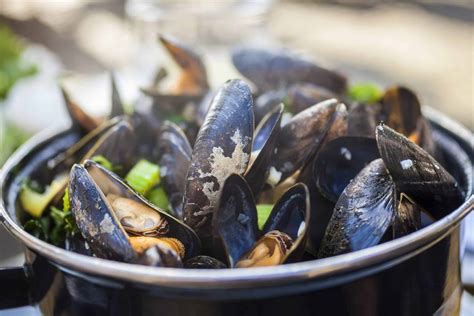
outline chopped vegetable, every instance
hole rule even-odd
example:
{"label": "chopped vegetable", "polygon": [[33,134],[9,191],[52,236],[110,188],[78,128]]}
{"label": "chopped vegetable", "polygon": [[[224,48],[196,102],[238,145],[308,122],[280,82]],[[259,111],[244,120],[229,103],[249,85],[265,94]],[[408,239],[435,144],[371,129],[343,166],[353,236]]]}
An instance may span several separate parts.
{"label": "chopped vegetable", "polygon": [[51,221],[50,217],[44,217],[40,219],[31,219],[27,221],[24,225],[24,229],[31,234],[36,237],[45,241],[49,241],[49,229],[51,222]]}
{"label": "chopped vegetable", "polygon": [[90,159],[101,165],[105,168],[109,170],[113,171],[113,166],[111,162],[108,159],[101,155],[98,155],[93,157]]}
{"label": "chopped vegetable", "polygon": [[68,178],[63,176],[54,180],[53,180],[51,184],[47,187],[43,193],[38,192],[33,190],[28,184],[24,184],[19,195],[20,202],[24,210],[34,218],[40,218],[44,211],[55,196],[62,187],[67,184]]}
{"label": "chopped vegetable", "polygon": [[262,230],[273,208],[273,205],[271,204],[257,204],[257,205],[258,225],[259,229]]}
{"label": "chopped vegetable", "polygon": [[159,166],[150,162],[146,160],[142,159],[129,171],[125,178],[125,179],[130,186],[140,194],[144,196],[155,186],[160,183],[160,171]]}
{"label": "chopped vegetable", "polygon": [[373,103],[377,102],[382,98],[383,92],[379,86],[375,84],[371,83],[360,83],[362,84],[357,84],[350,87],[348,94],[349,98],[355,101],[367,103]]}
{"label": "chopped vegetable", "polygon": [[173,122],[171,123],[179,124],[186,121],[185,117],[181,115],[175,114],[173,115],[168,115],[170,116],[166,117],[166,120]]}
{"label": "chopped vegetable", "polygon": [[166,211],[169,209],[169,203],[167,195],[162,186],[158,186],[150,191],[147,195],[146,197],[150,202],[159,208]]}

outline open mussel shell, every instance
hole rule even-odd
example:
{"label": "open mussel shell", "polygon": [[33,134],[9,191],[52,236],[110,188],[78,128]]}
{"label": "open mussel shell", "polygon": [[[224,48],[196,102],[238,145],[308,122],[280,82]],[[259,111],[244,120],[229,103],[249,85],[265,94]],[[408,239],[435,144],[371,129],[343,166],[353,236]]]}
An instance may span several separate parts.
{"label": "open mussel shell", "polygon": [[307,233],[309,227],[311,213],[310,210],[310,197],[308,189],[306,185],[302,183],[298,183],[287,190],[274,206],[271,213],[262,230],[264,233],[272,231],[280,231],[290,236],[293,241],[292,245],[286,254],[283,262],[297,261],[301,256],[303,254],[306,243]]}
{"label": "open mussel shell", "polygon": [[232,174],[226,179],[222,189],[219,204],[212,222],[214,239],[214,246],[218,258],[225,257],[228,263],[229,267],[235,267],[236,263],[252,248],[259,237],[258,224],[256,205],[250,188],[244,178],[236,174]]}
{"label": "open mussel shell", "polygon": [[[187,226],[168,214],[152,205],[134,191],[116,175],[93,161],[86,161],[83,166],[75,165],[71,172],[71,178],[69,186],[70,203],[73,214],[84,237],[98,257],[102,254],[108,255],[109,248],[114,249],[128,244],[123,240],[128,237],[125,229],[131,233],[138,233],[151,236],[151,228],[158,236],[162,235],[169,238],[175,238],[181,242],[185,248],[184,258],[189,258],[198,254],[200,250],[200,241],[196,234]],[[124,232],[125,236],[118,234],[114,236],[107,235],[107,231],[101,234],[96,234],[108,226],[100,224],[104,221],[113,223],[109,227],[120,227],[119,231]],[[132,204],[134,211],[131,215],[124,214],[125,207],[117,206],[117,202]],[[118,259],[124,261],[130,260],[129,256]],[[82,181],[73,180],[79,175]],[[116,208],[111,208],[113,203]]]}
{"label": "open mussel shell", "polygon": [[277,90],[296,83],[310,83],[324,87],[338,94],[344,93],[347,85],[347,81],[345,77],[338,73],[318,65],[308,58],[295,54],[283,49],[268,49],[248,46],[244,46],[235,49],[232,53],[232,61],[237,70],[256,85],[260,93],[269,90]]}
{"label": "open mussel shell", "polygon": [[317,187],[323,196],[332,202],[336,202],[343,191],[353,178],[367,165],[374,160],[380,157],[375,139],[367,137],[358,137],[346,136],[337,138],[331,141],[319,152],[313,167],[313,174]]}
{"label": "open mussel shell", "polygon": [[379,243],[390,225],[394,216],[396,199],[395,186],[382,160],[378,159],[372,162],[362,170],[344,190],[338,200],[322,241],[318,256],[322,258],[350,252],[370,247]]}
{"label": "open mussel shell", "polygon": [[287,93],[284,89],[280,90],[274,90],[268,91],[260,95],[255,99],[254,108],[255,124],[259,124],[263,118],[271,111],[282,103],[286,97]]}
{"label": "open mussel shell", "polygon": [[184,263],[184,268],[191,269],[223,269],[228,267],[222,262],[213,257],[201,255],[202,256],[197,256],[189,259],[185,262]]}
{"label": "open mussel shell", "polygon": [[120,96],[117,85],[116,78],[114,74],[111,74],[111,107],[110,116],[111,118],[124,115],[126,114],[124,110],[123,103]]}
{"label": "open mussel shell", "polygon": [[172,213],[178,218],[183,219],[182,203],[187,173],[191,160],[192,149],[186,137],[181,129],[173,123],[166,121],[163,125],[159,138],[159,155],[160,175],[163,187],[168,197]]}
{"label": "open mussel shell", "polygon": [[255,130],[252,151],[250,161],[245,177],[252,190],[254,197],[257,197],[260,192],[264,187],[271,164],[271,161],[273,156],[276,143],[279,135],[282,115],[283,111],[283,105],[281,104],[265,116]]}
{"label": "open mussel shell", "polygon": [[279,134],[273,159],[271,172],[276,176],[270,177],[268,182],[275,185],[283,181],[293,174],[312,160],[335,120],[339,112],[346,111],[345,106],[334,98],[326,101],[319,103],[295,115],[287,124],[283,126]]}
{"label": "open mussel shell", "polygon": [[250,89],[242,80],[228,80],[219,90],[212,102],[204,123],[199,132],[193,149],[191,163],[187,175],[183,208],[185,214],[184,221],[202,237],[211,236],[211,220],[214,209],[218,201],[219,193],[226,178],[233,173],[242,174],[246,171],[250,156],[253,136],[254,122],[252,107],[252,97]]}
{"label": "open mussel shell", "polygon": [[460,187],[457,182],[445,168],[423,149],[402,135],[386,125],[378,125],[376,132],[377,142],[380,154],[396,185],[398,190],[406,194],[421,206],[436,219],[443,217],[460,205],[464,200],[464,195]]}
{"label": "open mussel shell", "polygon": [[[216,240],[222,244],[229,267],[242,267],[280,264],[287,261],[296,260],[303,253],[306,239],[307,226],[310,216],[309,194],[305,184],[297,184],[288,190],[275,205],[262,231],[258,231],[257,218],[257,212],[254,200],[248,184],[241,176],[234,174],[227,178],[222,191],[219,205],[213,221],[213,227]],[[260,257],[261,252],[267,253]]]}
{"label": "open mussel shell", "polygon": [[71,170],[69,186],[69,196],[72,213],[82,235],[97,257],[113,260],[129,262],[136,258],[136,253],[133,249],[129,241],[127,234],[123,228],[119,223],[104,194],[100,189],[84,167],[78,165],[74,165]]}

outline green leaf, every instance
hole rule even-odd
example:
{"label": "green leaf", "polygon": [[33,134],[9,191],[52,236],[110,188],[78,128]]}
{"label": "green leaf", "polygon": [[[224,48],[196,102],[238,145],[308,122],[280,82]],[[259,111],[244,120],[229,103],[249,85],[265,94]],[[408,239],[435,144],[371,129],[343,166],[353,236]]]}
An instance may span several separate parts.
{"label": "green leaf", "polygon": [[258,224],[259,229],[262,230],[273,208],[273,205],[271,204],[257,204],[257,208]]}
{"label": "green leaf", "polygon": [[382,98],[383,92],[381,88],[377,85],[373,83],[363,83],[354,85],[349,88],[348,97],[354,101],[366,103],[373,103],[377,102]]}
{"label": "green leaf", "polygon": [[65,192],[63,198],[63,210],[66,212],[70,211],[70,205],[68,189],[70,188],[66,187]]}
{"label": "green leaf", "polygon": [[151,189],[160,183],[160,171],[159,166],[148,161],[144,159],[142,159],[129,171],[125,178],[125,179],[130,186],[140,194],[143,196],[146,196],[150,189]]}

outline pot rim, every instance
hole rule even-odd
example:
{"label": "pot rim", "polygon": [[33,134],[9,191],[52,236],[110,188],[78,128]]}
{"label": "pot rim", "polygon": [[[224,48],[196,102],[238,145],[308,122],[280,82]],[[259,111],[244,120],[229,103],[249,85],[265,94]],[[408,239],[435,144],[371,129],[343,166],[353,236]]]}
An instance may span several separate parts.
{"label": "pot rim", "polygon": [[[281,285],[308,280],[321,279],[332,276],[341,275],[366,268],[405,256],[405,260],[409,258],[408,253],[414,253],[417,248],[425,247],[449,233],[461,220],[471,212],[474,207],[474,196],[471,194],[462,205],[448,215],[432,224],[412,234],[368,248],[354,252],[327,258],[303,262],[292,263],[273,267],[265,267],[241,269],[201,270],[150,267],[112,261],[83,255],[66,250],[45,242],[31,235],[25,231],[10,217],[5,208],[3,197],[0,201],[0,220],[12,235],[18,239],[28,248],[45,257],[70,273],[79,274],[83,273],[103,278],[138,283],[184,289],[221,289],[267,287],[271,285]],[[14,168],[30,151],[65,129],[47,130],[35,136],[14,153],[6,163],[0,173],[0,194],[3,194],[3,185]],[[464,127],[440,112],[428,107],[424,107],[423,111],[426,117],[443,128],[450,131],[466,142],[470,142],[474,135]]]}

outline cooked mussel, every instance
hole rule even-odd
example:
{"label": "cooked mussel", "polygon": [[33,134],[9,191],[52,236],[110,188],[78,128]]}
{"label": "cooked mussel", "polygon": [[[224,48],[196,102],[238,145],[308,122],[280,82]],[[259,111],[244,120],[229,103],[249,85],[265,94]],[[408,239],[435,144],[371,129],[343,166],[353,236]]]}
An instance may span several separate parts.
{"label": "cooked mussel", "polygon": [[220,261],[215,258],[208,256],[200,255],[202,256],[197,256],[189,259],[185,262],[184,263],[184,267],[190,269],[221,269],[226,268],[226,265]]}
{"label": "cooked mussel", "polygon": [[135,192],[116,175],[93,161],[86,161],[83,166],[77,164],[72,167],[69,187],[69,196],[72,213],[82,234],[92,249],[95,255],[102,258],[130,262],[136,259],[138,255],[151,246],[166,244],[176,246],[174,250],[185,259],[197,255],[200,250],[200,241],[191,229],[173,217],[149,203]]}
{"label": "cooked mussel", "polygon": [[276,265],[297,259],[301,256],[304,250],[307,228],[310,216],[309,207],[309,194],[305,184],[297,184],[288,190],[274,206],[262,230],[258,229],[257,209],[250,188],[244,178],[234,173],[226,179],[222,191],[218,209],[213,220],[213,228],[216,248],[223,247],[226,259],[230,267],[251,267]]}

